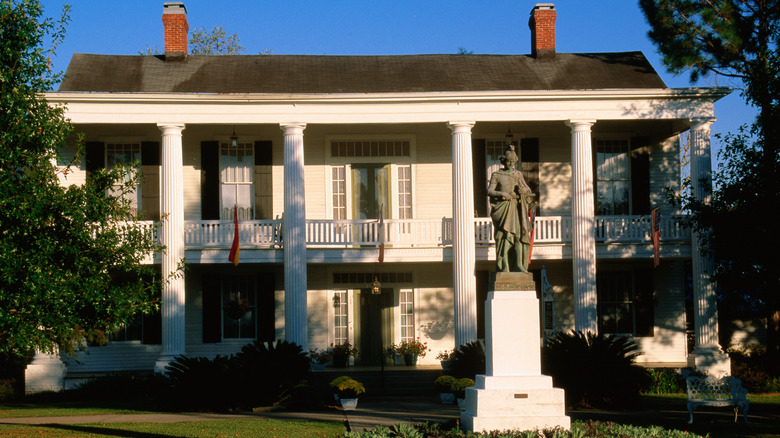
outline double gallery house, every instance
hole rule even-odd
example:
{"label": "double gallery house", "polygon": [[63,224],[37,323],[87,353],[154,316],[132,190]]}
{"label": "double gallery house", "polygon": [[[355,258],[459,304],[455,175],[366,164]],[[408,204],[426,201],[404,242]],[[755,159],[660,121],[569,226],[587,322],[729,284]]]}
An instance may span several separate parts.
{"label": "double gallery house", "polygon": [[[161,221],[157,235],[167,250],[151,260],[166,278],[184,258],[187,270],[163,287],[160,314],[144,316],[111,334],[105,346],[92,346],[75,356],[38,354],[27,369],[27,391],[68,387],[87,377],[112,373],[161,371],[174,357],[229,355],[251,342],[285,339],[311,351],[349,342],[359,350],[351,365],[374,366],[384,360],[382,348],[419,338],[431,351],[418,364],[437,365],[436,353],[484,338],[484,303],[497,260],[486,188],[509,143],[515,145],[519,169],[537,198],[530,267],[539,296],[542,336],[573,330],[632,336],[642,345],[641,365],[660,367],[694,367],[716,375],[729,371],[728,359],[719,345],[715,290],[709,279],[712,263],[700,255],[696,233],[685,227],[681,211],[666,201],[665,190],[681,191],[681,149],[690,149],[690,178],[695,196],[706,198],[711,190],[710,134],[715,102],[730,92],[723,88],[668,88],[642,53],[557,53],[555,38],[556,9],[549,3],[537,4],[530,13],[531,53],[518,55],[448,54],[381,56],[242,55],[189,55],[187,10],[182,2],[163,4],[164,55],[74,54],[58,91],[45,94],[49,103],[67,105],[66,116],[86,138],[86,155],[61,183],[80,184],[97,168],[138,161],[143,180],[130,198],[142,221]],[[239,234],[239,262],[228,261],[236,226]],[[685,293],[692,297],[692,316],[686,317]],[[689,352],[686,325],[692,327],[694,342]]]}

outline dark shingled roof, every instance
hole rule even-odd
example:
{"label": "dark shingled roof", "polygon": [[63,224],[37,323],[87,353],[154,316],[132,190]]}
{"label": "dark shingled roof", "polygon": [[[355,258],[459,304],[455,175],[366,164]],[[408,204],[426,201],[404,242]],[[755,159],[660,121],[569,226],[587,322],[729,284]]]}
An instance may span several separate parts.
{"label": "dark shingled roof", "polygon": [[360,56],[264,55],[192,55],[181,61],[165,61],[163,56],[137,56],[74,54],[58,91],[162,93],[311,93],[315,94],[336,93],[440,92],[455,91],[542,90],[622,89],[629,88],[666,88],[664,83],[641,52],[583,54],[557,53],[553,59],[538,60],[529,55],[428,55]]}

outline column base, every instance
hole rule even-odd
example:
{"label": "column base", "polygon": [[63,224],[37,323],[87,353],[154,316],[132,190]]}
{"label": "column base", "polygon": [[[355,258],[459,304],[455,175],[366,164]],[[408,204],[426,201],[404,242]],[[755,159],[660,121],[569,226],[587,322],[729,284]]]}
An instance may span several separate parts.
{"label": "column base", "polygon": [[25,373],[25,394],[31,394],[48,391],[53,391],[57,392],[64,389],[64,379],[67,369],[64,363],[60,359],[58,354],[49,354],[37,353],[31,363],[26,366]]}
{"label": "column base", "polygon": [[155,361],[154,372],[157,373],[166,373],[166,366],[170,363],[174,361],[177,355],[163,355]]}
{"label": "column base", "polygon": [[706,348],[695,348],[692,353],[694,369],[708,376],[719,378],[725,376],[731,375],[731,364],[729,356],[721,350],[718,346]]}
{"label": "column base", "polygon": [[[461,422],[464,428],[474,432],[507,431],[511,430],[518,431],[557,428],[570,429],[571,423],[570,417],[565,415],[565,398],[563,389],[553,388],[551,379],[547,376],[515,376],[509,377],[477,376],[477,386],[466,390],[465,411],[461,413]],[[524,386],[513,386],[520,384]]]}

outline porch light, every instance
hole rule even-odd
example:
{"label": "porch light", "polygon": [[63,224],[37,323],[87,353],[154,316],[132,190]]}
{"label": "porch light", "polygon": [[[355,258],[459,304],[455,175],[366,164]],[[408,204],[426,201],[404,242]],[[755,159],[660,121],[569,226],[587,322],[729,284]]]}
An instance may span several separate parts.
{"label": "porch light", "polygon": [[381,284],[378,280],[376,276],[372,284],[372,294],[375,295],[379,295],[381,292]]}
{"label": "porch light", "polygon": [[506,136],[505,134],[505,144],[508,145],[513,144],[514,142],[514,137],[511,131],[511,129],[509,126],[508,129]]}
{"label": "porch light", "polygon": [[235,126],[233,126],[233,131],[231,136],[230,137],[230,141],[231,147],[235,147],[234,148],[238,146],[238,138],[235,131]]}

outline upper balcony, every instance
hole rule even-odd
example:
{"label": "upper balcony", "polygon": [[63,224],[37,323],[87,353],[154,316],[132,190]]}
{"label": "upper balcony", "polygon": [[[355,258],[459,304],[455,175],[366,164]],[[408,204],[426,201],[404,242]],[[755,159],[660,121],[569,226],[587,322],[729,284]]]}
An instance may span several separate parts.
{"label": "upper balcony", "polygon": [[[377,220],[340,220],[312,219],[306,220],[307,260],[314,263],[335,262],[369,262],[377,260],[379,247],[383,240],[385,247],[385,262],[451,261],[452,235],[452,218],[435,219],[385,219],[381,225]],[[598,258],[651,257],[650,216],[596,216],[595,232]],[[234,225],[232,221],[185,221],[184,240],[187,261],[194,263],[227,263],[227,254],[233,241]],[[241,220],[238,225],[242,262],[281,262],[284,237],[283,220]],[[534,236],[533,259],[571,259],[571,218],[567,216],[536,217]],[[663,217],[660,224],[662,257],[690,257],[691,230],[685,225],[683,216]],[[494,260],[493,226],[490,218],[475,218],[476,260]]]}

